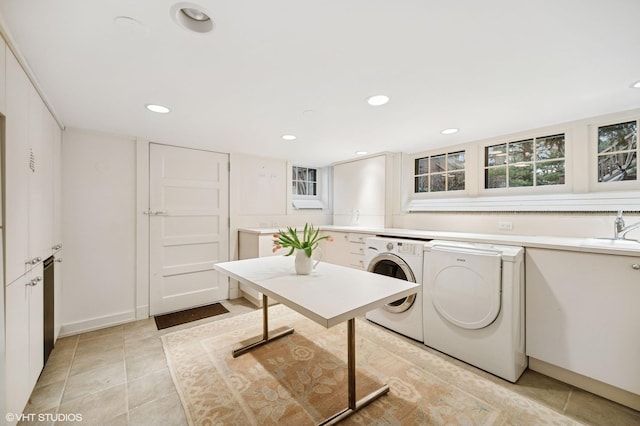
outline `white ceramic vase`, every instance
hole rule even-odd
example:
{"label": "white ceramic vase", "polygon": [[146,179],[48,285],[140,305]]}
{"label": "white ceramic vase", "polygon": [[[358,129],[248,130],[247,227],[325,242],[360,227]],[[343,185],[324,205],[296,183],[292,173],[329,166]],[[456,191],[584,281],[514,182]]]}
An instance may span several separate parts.
{"label": "white ceramic vase", "polygon": [[302,275],[309,275],[317,265],[321,261],[317,260],[314,264],[314,260],[306,254],[304,250],[300,249],[295,249],[295,270],[297,274]]}

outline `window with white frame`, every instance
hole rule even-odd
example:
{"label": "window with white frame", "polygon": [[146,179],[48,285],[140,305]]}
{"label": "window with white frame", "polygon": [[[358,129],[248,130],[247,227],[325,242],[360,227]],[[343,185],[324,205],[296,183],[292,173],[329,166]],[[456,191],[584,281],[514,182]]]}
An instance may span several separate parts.
{"label": "window with white frame", "polygon": [[415,159],[414,166],[414,193],[419,193],[453,191],[460,191],[465,189],[465,151],[458,151],[454,152],[424,157]]}
{"label": "window with white frame", "polygon": [[548,136],[540,137],[488,146],[485,149],[484,179],[486,189],[501,188],[529,187],[565,184],[565,134],[559,134]]}
{"label": "window with white frame", "polygon": [[598,132],[597,141],[598,147],[597,164],[598,182],[613,182],[620,181],[637,180],[638,134],[638,130],[637,120],[621,123],[598,127]]}
{"label": "window with white frame", "polygon": [[293,166],[292,173],[292,194],[295,196],[307,196],[316,197],[318,194],[318,170],[314,168],[303,167],[297,166]]}

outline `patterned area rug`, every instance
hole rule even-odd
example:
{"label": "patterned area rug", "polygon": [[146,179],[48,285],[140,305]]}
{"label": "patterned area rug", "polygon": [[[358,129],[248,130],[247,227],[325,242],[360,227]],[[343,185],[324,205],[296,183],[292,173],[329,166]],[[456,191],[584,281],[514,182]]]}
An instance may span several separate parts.
{"label": "patterned area rug", "polygon": [[[168,334],[162,337],[169,368],[191,425],[315,425],[347,406],[346,349],[346,323],[327,330],[282,305],[270,306],[270,330],[293,325],[295,332],[234,359],[230,352],[261,333],[261,310]],[[342,424],[426,425],[576,424],[573,420],[494,382],[456,365],[391,333],[358,319],[356,323],[357,395],[358,400],[386,383],[390,385],[390,392],[345,420]]]}

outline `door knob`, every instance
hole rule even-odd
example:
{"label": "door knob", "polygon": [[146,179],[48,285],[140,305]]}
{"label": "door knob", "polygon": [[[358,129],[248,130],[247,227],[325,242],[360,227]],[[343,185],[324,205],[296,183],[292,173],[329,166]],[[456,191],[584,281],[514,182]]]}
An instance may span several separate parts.
{"label": "door knob", "polygon": [[32,286],[36,286],[41,280],[42,282],[42,277],[38,276],[38,277],[32,279],[27,285]]}

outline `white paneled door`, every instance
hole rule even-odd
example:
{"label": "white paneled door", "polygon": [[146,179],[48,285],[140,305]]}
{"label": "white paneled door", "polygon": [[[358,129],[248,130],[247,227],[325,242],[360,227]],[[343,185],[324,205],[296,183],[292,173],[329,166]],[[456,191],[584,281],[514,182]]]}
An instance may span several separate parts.
{"label": "white paneled door", "polygon": [[228,298],[228,279],[213,269],[214,263],[228,260],[229,246],[229,207],[228,194],[229,188],[228,155],[206,151],[162,145],[151,143],[150,148],[150,207],[148,212],[150,224],[150,314],[154,315],[176,311],[207,304]]}

